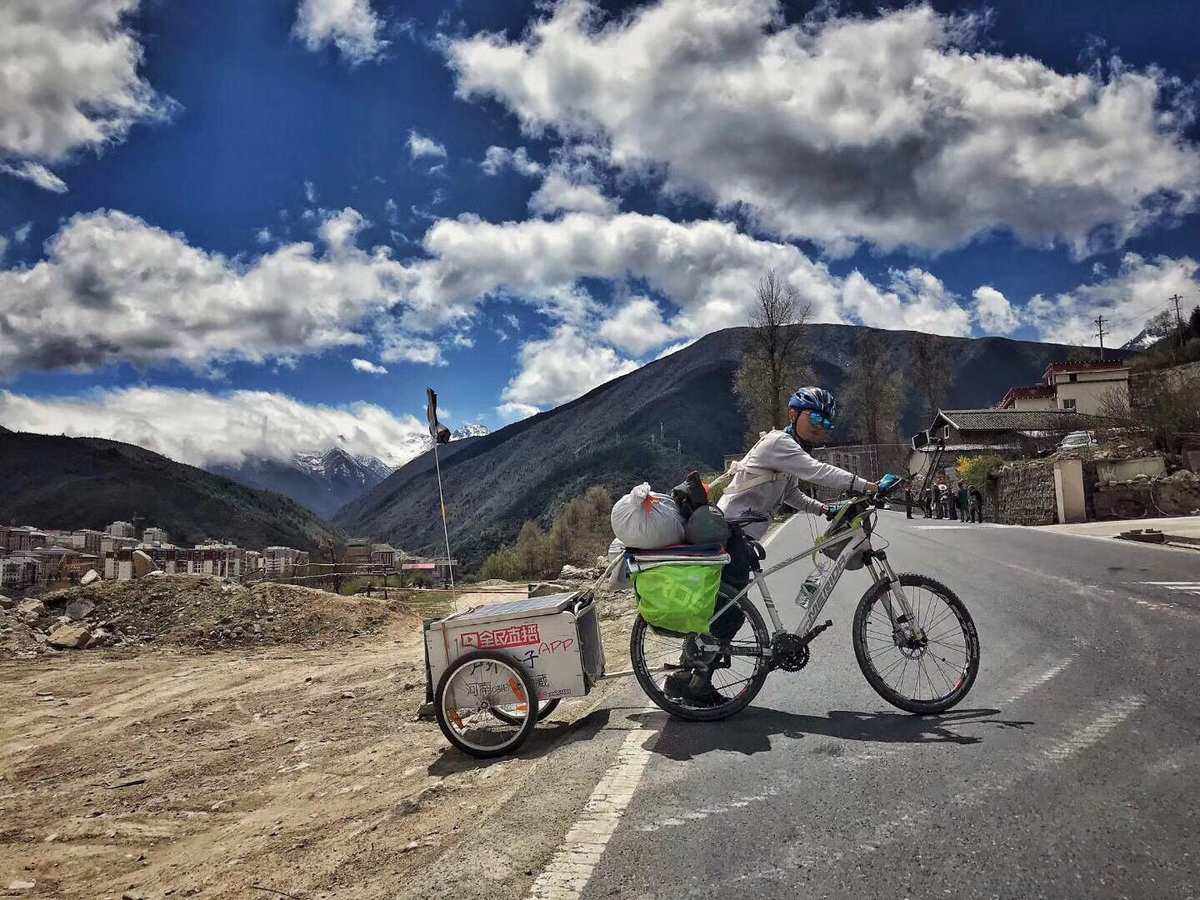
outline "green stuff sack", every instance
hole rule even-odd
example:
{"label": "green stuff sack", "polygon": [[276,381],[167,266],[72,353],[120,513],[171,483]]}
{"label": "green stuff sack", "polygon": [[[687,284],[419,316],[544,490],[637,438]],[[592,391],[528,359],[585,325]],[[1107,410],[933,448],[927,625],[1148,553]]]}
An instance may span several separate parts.
{"label": "green stuff sack", "polygon": [[714,614],[720,583],[722,567],[717,565],[685,565],[663,565],[635,574],[632,579],[637,597],[640,615],[652,626],[679,633],[708,633],[708,622]]}

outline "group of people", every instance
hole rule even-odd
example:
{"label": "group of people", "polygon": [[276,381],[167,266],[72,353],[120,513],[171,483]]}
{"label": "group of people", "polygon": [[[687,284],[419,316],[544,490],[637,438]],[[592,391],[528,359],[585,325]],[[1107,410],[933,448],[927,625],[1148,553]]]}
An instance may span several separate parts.
{"label": "group of people", "polygon": [[[925,518],[948,519],[979,523],[983,522],[983,495],[977,487],[960,481],[955,488],[944,481],[940,481],[923,491],[917,501],[923,512]],[[915,496],[910,492],[906,492],[906,516],[911,519]]]}

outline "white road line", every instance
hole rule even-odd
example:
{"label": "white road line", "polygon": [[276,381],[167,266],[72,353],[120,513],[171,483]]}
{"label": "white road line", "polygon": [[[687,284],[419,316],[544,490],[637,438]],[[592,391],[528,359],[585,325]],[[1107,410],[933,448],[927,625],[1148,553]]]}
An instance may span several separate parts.
{"label": "white road line", "polygon": [[659,732],[651,729],[634,729],[629,732],[614,761],[594,789],[580,817],[564,839],[564,843],[536,879],[527,895],[530,900],[572,900],[580,897],[632,798],[651,755],[645,744]]}
{"label": "white road line", "polygon": [[1137,584],[1162,588],[1167,590],[1186,593],[1200,596],[1200,582],[1147,582],[1137,582]]}
{"label": "white road line", "polygon": [[1053,666],[1042,672],[1033,674],[1018,681],[1016,688],[1002,703],[1002,705],[1010,705],[1035,689],[1046,683],[1066,669],[1076,659],[1075,655],[1061,660]]}
{"label": "white road line", "polygon": [[1121,699],[1109,712],[1103,714],[1075,731],[1044,752],[1044,757],[1052,763],[1061,762],[1086,750],[1098,742],[1107,734],[1118,726],[1134,712],[1145,704],[1146,698],[1140,695],[1133,695]]}

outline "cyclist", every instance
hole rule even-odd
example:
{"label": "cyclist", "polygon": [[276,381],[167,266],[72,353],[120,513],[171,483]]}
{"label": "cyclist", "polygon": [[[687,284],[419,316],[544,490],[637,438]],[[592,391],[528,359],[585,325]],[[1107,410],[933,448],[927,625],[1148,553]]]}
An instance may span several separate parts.
{"label": "cyclist", "polygon": [[[873,493],[878,489],[877,484],[833,465],[816,460],[810,453],[814,446],[827,440],[836,425],[837,403],[833,395],[822,387],[800,387],[788,400],[789,426],[765,433],[735,467],[733,478],[717,503],[728,519],[752,512],[770,515],[783,504],[798,511],[824,515],[829,507],[801,491],[799,481],[805,481],[836,490]],[[667,677],[666,691],[694,703],[724,702],[715,695],[710,680],[711,672],[704,669],[683,669]],[[742,541],[730,540],[726,549],[732,559],[722,571],[722,594],[732,597],[750,582],[752,549]],[[712,624],[712,634],[718,638],[730,639],[742,625],[744,616],[736,607]],[[766,532],[770,522],[748,524],[742,530],[756,540]]]}

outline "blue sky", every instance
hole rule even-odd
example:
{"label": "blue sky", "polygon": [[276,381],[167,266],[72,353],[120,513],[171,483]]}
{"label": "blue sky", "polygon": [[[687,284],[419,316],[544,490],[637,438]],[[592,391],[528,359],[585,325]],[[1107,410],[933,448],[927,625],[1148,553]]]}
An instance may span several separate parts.
{"label": "blue sky", "polygon": [[59,21],[34,0],[14,0],[0,12],[0,51],[16,63],[0,102],[0,420],[12,427],[134,440],[193,463],[223,462],[337,441],[396,460],[411,452],[427,383],[438,387],[454,424],[477,420],[492,427],[559,403],[711,330],[743,322],[756,275],[775,267],[811,301],[817,320],[1084,343],[1097,312],[1125,340],[1176,291],[1195,306],[1200,185],[1195,4],[1179,2],[903,6],[660,2],[628,6],[390,3],[385,0],[274,0],[194,3],[70,0]]}

